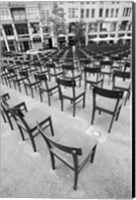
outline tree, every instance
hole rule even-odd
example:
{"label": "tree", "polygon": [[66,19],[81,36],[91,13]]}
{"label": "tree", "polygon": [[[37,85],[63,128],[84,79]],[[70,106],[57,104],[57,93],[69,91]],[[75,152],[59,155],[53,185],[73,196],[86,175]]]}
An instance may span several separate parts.
{"label": "tree", "polygon": [[66,28],[64,16],[65,14],[63,9],[59,7],[58,6],[57,2],[54,2],[53,7],[52,13],[52,17],[50,17],[50,22],[52,22],[54,36],[55,35],[57,38],[59,34],[65,34],[66,32]]}
{"label": "tree", "polygon": [[77,45],[81,46],[85,44],[85,23],[82,21],[78,21],[80,22],[75,22],[75,28],[74,32],[75,34],[75,40]]}

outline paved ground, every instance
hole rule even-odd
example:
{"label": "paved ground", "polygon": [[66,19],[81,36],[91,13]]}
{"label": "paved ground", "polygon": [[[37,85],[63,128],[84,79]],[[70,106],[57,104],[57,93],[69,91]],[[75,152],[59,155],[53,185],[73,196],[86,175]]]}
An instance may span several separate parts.
{"label": "paved ground", "polygon": [[5,86],[1,86],[2,93],[8,91],[11,97],[17,100],[25,101],[29,110],[36,107],[39,111],[48,113],[52,117],[55,135],[60,136],[58,135],[68,134],[72,141],[77,141],[77,132],[80,137],[94,137],[92,133],[95,129],[101,132],[101,134],[98,138],[98,145],[94,162],[93,164],[87,163],[79,175],[78,187],[77,191],[73,191],[73,172],[59,161],[55,162],[57,167],[54,172],[51,168],[50,159],[46,145],[40,135],[36,136],[36,141],[38,152],[34,153],[29,139],[26,133],[26,141],[22,141],[16,125],[14,131],[10,130],[9,125],[4,123],[1,118],[1,161],[2,165],[1,172],[1,197],[8,198],[66,198],[73,199],[80,198],[87,199],[85,198],[93,199],[97,198],[102,199],[131,199],[131,129],[131,97],[126,106],[122,110],[118,122],[114,122],[110,135],[107,132],[111,117],[103,113],[100,115],[96,114],[94,125],[90,126],[92,110],[92,91],[87,88],[86,108],[82,109],[81,103],[77,105],[76,114],[75,118],[72,117],[72,107],[70,103],[65,101],[64,112],[60,112],[60,102],[56,93],[52,98],[52,104],[50,108],[47,103],[47,95],[44,96],[44,102],[40,104],[39,96],[36,92],[33,100],[30,95],[26,96],[24,90],[21,94],[13,89],[10,89]]}

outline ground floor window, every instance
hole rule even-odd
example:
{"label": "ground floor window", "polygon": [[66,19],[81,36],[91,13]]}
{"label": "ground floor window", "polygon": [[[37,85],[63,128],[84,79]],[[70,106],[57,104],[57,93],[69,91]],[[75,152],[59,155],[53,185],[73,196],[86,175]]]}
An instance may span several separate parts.
{"label": "ground floor window", "polygon": [[8,40],[9,49],[12,51],[15,51],[15,41],[11,40]]}

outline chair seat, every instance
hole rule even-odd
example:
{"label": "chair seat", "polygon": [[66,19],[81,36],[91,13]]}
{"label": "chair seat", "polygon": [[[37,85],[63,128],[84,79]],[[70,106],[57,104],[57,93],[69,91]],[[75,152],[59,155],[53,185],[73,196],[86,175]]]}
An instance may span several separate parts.
{"label": "chair seat", "polygon": [[111,68],[106,67],[108,68],[105,68],[101,69],[101,73],[105,73],[110,74],[113,72],[109,69]]}
{"label": "chair seat", "polygon": [[[50,82],[48,80],[48,86],[49,90],[54,88],[58,88],[58,85],[56,83]],[[40,89],[46,90],[45,84],[42,84],[40,87]]]}
{"label": "chair seat", "polygon": [[12,108],[18,105],[23,102],[23,101],[12,97],[11,99],[7,100],[7,102],[10,108]]}
{"label": "chair seat", "polygon": [[76,71],[75,71],[73,76],[72,72],[70,72],[66,73],[65,77],[67,78],[71,78],[69,79],[73,78],[77,78],[81,76],[81,74]]}
{"label": "chair seat", "polygon": [[123,88],[123,89],[127,88],[125,89],[129,89],[130,84],[131,84],[130,80],[127,80],[127,79],[123,81],[122,78],[117,78],[115,83],[115,87]]}
{"label": "chair seat", "polygon": [[99,78],[97,81],[97,75],[96,74],[92,75],[92,74],[88,76],[86,80],[86,81],[91,82],[89,81],[93,82],[96,82],[100,80]]}
{"label": "chair seat", "polygon": [[[70,89],[67,88],[67,89],[63,91],[63,96],[67,96],[71,98],[73,98],[73,93],[70,87]],[[80,89],[82,88],[75,88],[75,96],[76,98],[79,97],[79,96],[84,94],[86,92],[83,90]]]}
{"label": "chair seat", "polygon": [[45,120],[45,119],[49,117],[49,116],[46,112],[42,112],[40,109],[40,111],[36,108],[32,108],[34,109],[28,110],[30,111],[26,113],[24,117],[25,121],[29,124],[30,129],[32,129],[36,127],[36,121],[40,123],[41,122]]}
{"label": "chair seat", "polygon": [[[109,98],[101,96],[98,96],[97,94],[96,101],[96,106],[97,106],[104,109],[112,111],[114,111],[117,100],[118,99]],[[119,102],[118,107],[121,105],[122,105],[122,100],[123,100],[122,98]]]}
{"label": "chair seat", "polygon": [[[89,136],[82,132],[75,130],[70,132],[70,131],[63,134],[59,138],[55,137],[54,136],[54,140],[63,145],[70,146],[68,147],[82,148],[82,155],[80,156],[78,156],[79,166],[82,162],[90,153],[92,149],[97,143],[97,142],[96,138]],[[67,162],[72,166],[73,166],[73,159],[71,155],[72,154],[65,153],[60,150],[59,149],[54,147],[52,150],[54,152],[58,155],[60,156]]]}

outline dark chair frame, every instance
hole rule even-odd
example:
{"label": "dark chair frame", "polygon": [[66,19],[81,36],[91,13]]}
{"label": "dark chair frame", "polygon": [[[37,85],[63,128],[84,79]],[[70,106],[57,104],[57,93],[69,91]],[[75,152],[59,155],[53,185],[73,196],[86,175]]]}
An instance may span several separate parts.
{"label": "dark chair frame", "polygon": [[[96,84],[97,85],[101,85],[99,86],[103,87],[103,79],[101,79],[103,78],[99,79],[101,72],[100,66],[99,68],[97,67],[94,68],[86,67],[84,69],[84,86],[86,91],[87,84],[90,84],[90,86]],[[96,73],[97,77],[97,80],[96,81],[92,81],[87,79],[87,75],[91,75],[91,74],[95,75]]]}
{"label": "dark chair frame", "polygon": [[126,79],[130,79],[130,72],[118,71],[114,71],[113,76],[113,90],[122,90],[127,92],[127,93],[124,103],[124,107],[126,104],[126,103],[130,96],[131,90],[131,81],[129,87],[130,88],[127,88],[116,86],[116,77],[124,79],[122,80],[125,81]]}
{"label": "dark chair frame", "polygon": [[[79,166],[78,160],[78,156],[81,156],[82,154],[82,148],[77,148],[64,145],[59,143],[52,138],[47,136],[43,131],[40,125],[37,122],[37,126],[39,131],[48,147],[49,152],[51,160],[52,168],[54,171],[55,169],[55,157],[59,159],[61,161],[67,166],[74,171],[74,184],[73,189],[76,190],[77,190],[78,179],[78,175],[79,173],[82,169],[86,163],[89,159],[90,157],[90,162],[93,163],[96,151],[97,143],[95,143],[93,147],[90,150],[86,156],[82,161],[80,165]],[[64,159],[60,154],[55,151],[55,148],[58,149],[63,152],[67,154],[70,154],[73,159],[73,165],[71,165],[68,161],[64,160]]]}
{"label": "dark chair frame", "polygon": [[[100,115],[101,112],[104,112],[108,114],[112,115],[112,117],[110,125],[108,131],[108,133],[110,133],[113,123],[115,116],[116,118],[115,120],[117,121],[119,116],[122,105],[122,103],[119,107],[118,104],[119,106],[119,101],[122,99],[123,95],[124,92],[122,91],[117,91],[105,89],[98,87],[94,86],[92,91],[93,93],[93,108],[92,117],[91,124],[93,124],[95,115],[95,111],[98,110]],[[114,111],[111,111],[107,109],[100,107],[96,105],[96,95],[98,95],[109,98],[116,99],[117,99],[117,101],[115,105]]]}
{"label": "dark chair frame", "polygon": [[45,84],[45,88],[39,86],[40,100],[42,103],[43,101],[43,96],[42,95],[45,91],[47,93],[48,99],[48,104],[50,107],[51,103],[51,96],[56,93],[58,92],[59,88],[58,89],[58,84],[57,84],[54,86],[50,88],[48,84],[48,80],[46,75],[43,73],[38,73],[36,74],[35,75],[35,79],[40,81],[41,83],[44,82]]}
{"label": "dark chair frame", "polygon": [[[30,127],[26,120],[25,121],[25,116],[21,111],[21,110],[14,108],[9,108],[10,113],[11,113],[14,118],[16,122],[22,137],[23,142],[25,139],[23,132],[23,130],[28,133],[33,149],[34,152],[37,152],[36,144],[34,139],[38,134],[39,136],[39,132],[36,125],[36,121],[35,124],[35,126],[31,128]],[[44,129],[45,129],[50,126],[52,136],[54,136],[54,132],[52,124],[52,121],[50,116],[48,116],[48,117],[44,119],[39,123],[43,128]],[[28,112],[30,112],[29,110]],[[38,122],[38,119],[37,120]]]}
{"label": "dark chair frame", "polygon": [[[74,80],[58,79],[57,80],[59,87],[59,94],[61,102],[61,111],[63,111],[63,101],[66,99],[71,101],[72,104],[73,102],[73,117],[75,117],[76,108],[76,104],[77,104],[82,101],[83,101],[83,108],[85,108],[85,96],[86,92],[85,91],[80,93],[77,97],[76,94],[76,90],[75,92],[76,84],[75,80]],[[68,87],[70,87],[72,89],[73,97],[71,97],[67,95],[63,95],[63,93],[61,89],[61,86]],[[78,100],[80,101],[77,101]]]}

